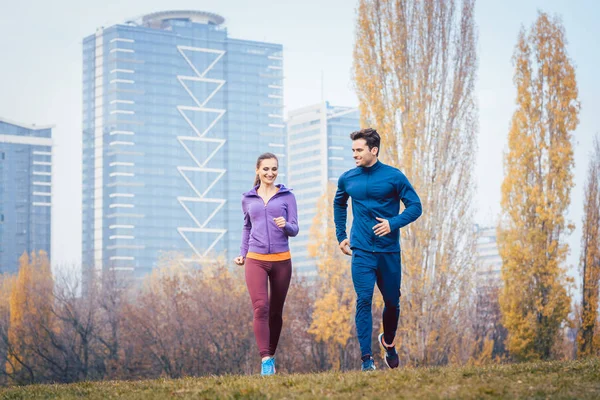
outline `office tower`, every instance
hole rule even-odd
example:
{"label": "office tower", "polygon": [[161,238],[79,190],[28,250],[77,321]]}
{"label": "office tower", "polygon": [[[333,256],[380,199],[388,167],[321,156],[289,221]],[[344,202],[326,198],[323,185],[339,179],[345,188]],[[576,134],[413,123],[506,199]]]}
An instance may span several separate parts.
{"label": "office tower", "polygon": [[52,187],[52,127],[21,124],[0,117],[0,273],[14,273],[18,271],[19,259],[24,252],[30,253],[44,250],[50,259],[51,253],[51,209]]}
{"label": "office tower", "polygon": [[220,15],[197,11],[166,11],[146,15],[134,20],[98,30],[83,40],[83,199],[82,258],[85,279],[90,273],[111,270],[128,277],[140,278],[153,269],[163,253],[174,252],[183,255],[186,262],[205,263],[222,254],[229,260],[238,255],[242,229],[241,194],[253,186],[256,159],[261,152],[269,151],[279,155],[281,168],[285,169],[286,134],[283,119],[283,68],[282,45],[230,38]]}
{"label": "office tower", "polygon": [[477,241],[476,245],[477,259],[477,281],[478,286],[491,286],[498,287],[501,283],[501,274],[502,260],[499,254],[495,227],[481,227],[476,224],[476,228]]}
{"label": "office tower", "polygon": [[339,176],[344,172],[356,166],[352,156],[350,133],[359,129],[359,113],[357,108],[332,106],[327,101],[317,104],[290,111],[288,117],[288,181],[298,201],[300,234],[290,242],[295,271],[302,276],[315,277],[317,273],[315,260],[310,258],[307,249],[310,242],[310,229],[317,211],[317,202],[326,192],[328,184],[336,186]]}

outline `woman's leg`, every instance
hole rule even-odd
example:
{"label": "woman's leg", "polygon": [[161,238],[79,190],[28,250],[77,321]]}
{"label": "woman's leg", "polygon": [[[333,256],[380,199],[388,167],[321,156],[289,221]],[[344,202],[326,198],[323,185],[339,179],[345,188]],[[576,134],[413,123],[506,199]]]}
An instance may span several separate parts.
{"label": "woman's leg", "polygon": [[269,322],[270,332],[269,349],[270,355],[274,355],[277,347],[282,327],[282,313],[291,278],[292,270],[292,265],[291,260],[286,260],[271,263],[271,270],[269,275],[271,292],[269,312]]}
{"label": "woman's leg", "polygon": [[246,259],[245,266],[245,272],[246,282],[252,303],[253,309],[253,325],[255,337],[261,357],[265,357],[273,355],[269,348],[270,337],[269,320],[268,282],[268,274],[267,270],[268,262],[251,259]]}

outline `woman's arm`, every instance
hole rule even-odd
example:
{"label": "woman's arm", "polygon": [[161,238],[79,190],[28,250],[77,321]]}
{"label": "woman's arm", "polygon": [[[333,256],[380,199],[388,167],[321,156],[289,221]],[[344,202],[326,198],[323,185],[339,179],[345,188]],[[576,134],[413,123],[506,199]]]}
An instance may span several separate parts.
{"label": "woman's arm", "polygon": [[241,243],[240,250],[240,255],[245,258],[248,252],[249,246],[249,239],[252,226],[250,216],[248,210],[247,203],[244,198],[242,201],[242,209],[244,217],[244,222],[243,226]]}
{"label": "woman's arm", "polygon": [[297,212],[297,205],[295,197],[292,192],[287,198],[287,210],[288,208],[287,217],[288,217],[284,228],[283,227],[284,233],[289,236],[294,237],[299,233],[298,219]]}

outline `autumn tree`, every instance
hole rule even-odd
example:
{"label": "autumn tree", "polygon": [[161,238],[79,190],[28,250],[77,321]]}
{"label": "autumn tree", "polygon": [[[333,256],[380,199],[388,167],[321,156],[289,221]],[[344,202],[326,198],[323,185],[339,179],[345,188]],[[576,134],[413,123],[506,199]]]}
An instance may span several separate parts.
{"label": "autumn tree", "polygon": [[336,187],[331,183],[319,200],[317,206],[318,211],[313,220],[310,231],[311,240],[308,249],[309,256],[316,260],[320,288],[315,302],[312,320],[308,332],[314,335],[316,340],[326,344],[328,352],[329,361],[333,369],[338,370],[343,367],[344,361],[345,349],[354,332],[354,305],[355,297],[353,288],[349,258],[340,251],[335,234],[335,227],[333,223],[333,209],[331,205]]}
{"label": "autumn tree", "polygon": [[[221,374],[226,373],[256,373],[261,360],[256,345],[252,324],[253,315],[251,302],[245,282],[245,270],[237,266],[228,266],[222,259],[210,267],[201,269],[190,283],[192,290],[192,298],[197,307],[197,311],[193,318],[196,322],[193,330],[197,332],[204,328],[204,334],[200,339],[203,346],[203,354],[198,354],[197,360],[210,360],[206,364],[215,364],[207,369],[203,369],[201,373]],[[284,308],[284,326],[289,323],[288,315]],[[216,364],[213,360],[220,360]]]}
{"label": "autumn tree", "polygon": [[[133,364],[143,368],[147,377],[167,376],[172,377],[230,373],[246,373],[256,369],[260,358],[255,349],[252,327],[252,308],[247,292],[242,268],[228,269],[222,261],[200,269],[180,263],[177,257],[169,257],[160,264],[144,281],[134,302],[127,306],[124,320],[127,341],[134,354]],[[250,359],[255,359],[256,364],[250,364]]]}
{"label": "autumn tree", "polygon": [[477,294],[475,302],[475,315],[472,319],[474,324],[473,329],[475,336],[475,346],[471,363],[479,365],[494,361],[502,360],[505,356],[505,349],[504,345],[506,338],[506,330],[501,323],[501,313],[498,299],[500,290],[497,284],[492,284],[483,280],[478,286],[476,292]]}
{"label": "autumn tree", "polygon": [[8,383],[6,371],[8,357],[11,351],[10,347],[10,343],[8,339],[9,335],[10,317],[10,297],[15,285],[16,276],[9,274],[0,274],[0,364],[0,370],[2,373],[0,379],[0,384],[6,384]]}
{"label": "autumn tree", "polygon": [[97,286],[93,283],[88,285],[86,294],[81,296],[81,283],[80,276],[77,272],[80,268],[62,265],[54,277],[55,286],[52,312],[58,328],[51,336],[54,349],[52,362],[55,369],[52,380],[60,382],[72,382],[103,378],[105,369],[102,364],[105,359],[103,349],[97,338],[100,330],[102,309],[99,305],[100,298]]}
{"label": "autumn tree", "polygon": [[499,249],[503,262],[502,271],[503,287],[500,297],[504,325],[508,331],[507,349],[515,360],[551,358],[553,347],[558,341],[570,309],[569,284],[564,264],[569,249],[564,237],[572,230],[565,217],[570,201],[570,193],[573,186],[573,151],[571,142],[572,134],[578,123],[579,101],[574,68],[567,54],[564,28],[558,18],[551,18],[545,13],[539,12],[537,19],[529,31],[521,30],[513,58],[515,69],[514,80],[517,90],[517,108],[513,115],[508,137],[508,150],[504,160],[505,177],[502,186],[502,207],[504,214],[498,228]]}
{"label": "autumn tree", "polygon": [[580,263],[582,270],[582,277],[583,281],[582,288],[581,325],[578,337],[578,354],[583,356],[596,355],[600,348],[600,334],[598,324],[598,313],[600,278],[600,138],[595,136],[593,153],[589,164],[587,180],[585,190],[584,210],[582,234],[582,251]]}
{"label": "autumn tree", "polygon": [[50,356],[49,352],[51,348],[51,337],[55,329],[55,325],[52,312],[53,298],[53,281],[49,261],[45,252],[41,251],[37,254],[32,251],[31,258],[25,252],[19,259],[19,271],[9,298],[10,312],[10,323],[8,331],[9,352],[7,357],[6,370],[9,377],[18,383],[32,383],[42,380],[46,372],[40,366],[46,364]]}
{"label": "autumn tree", "polygon": [[397,343],[402,362],[416,365],[461,362],[470,357],[470,352],[460,350],[472,336],[468,321],[473,302],[471,279],[474,267],[473,206],[474,182],[473,169],[476,148],[477,110],[474,95],[477,62],[474,14],[474,0],[455,1],[451,0],[360,0],[357,11],[356,40],[354,55],[354,81],[358,97],[362,125],[376,127],[382,138],[381,157],[383,161],[402,170],[415,187],[423,206],[423,214],[419,220],[402,230],[402,288],[401,313]]}
{"label": "autumn tree", "polygon": [[286,299],[284,311],[284,324],[277,351],[277,367],[278,371],[298,373],[307,373],[330,370],[331,366],[326,343],[316,340],[314,335],[308,331],[313,321],[313,315],[316,300],[321,293],[319,284],[305,277],[299,277],[295,275],[292,279]]}

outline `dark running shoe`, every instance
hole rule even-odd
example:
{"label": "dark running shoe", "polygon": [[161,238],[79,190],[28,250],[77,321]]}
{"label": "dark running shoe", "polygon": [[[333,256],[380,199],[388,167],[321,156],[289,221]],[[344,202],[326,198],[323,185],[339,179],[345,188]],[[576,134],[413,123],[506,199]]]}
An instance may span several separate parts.
{"label": "dark running shoe", "polygon": [[373,358],[370,355],[368,358],[362,361],[361,370],[362,371],[367,372],[371,371],[375,371],[376,369]]}
{"label": "dark running shoe", "polygon": [[399,367],[399,357],[396,351],[395,346],[387,346],[384,342],[384,334],[382,333],[378,336],[378,340],[381,346],[385,350],[385,355],[384,360],[387,366],[392,369]]}

